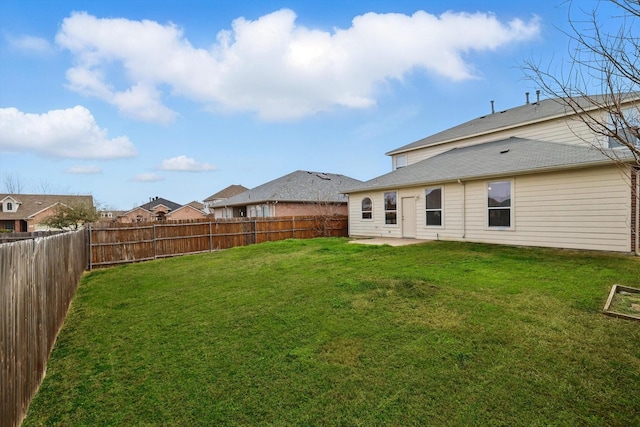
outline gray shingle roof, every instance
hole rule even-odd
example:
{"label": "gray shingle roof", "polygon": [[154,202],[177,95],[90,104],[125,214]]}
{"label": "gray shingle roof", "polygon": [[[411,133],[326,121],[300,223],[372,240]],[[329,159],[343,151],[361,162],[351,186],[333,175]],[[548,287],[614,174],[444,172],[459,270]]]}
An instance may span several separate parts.
{"label": "gray shingle roof", "polygon": [[[567,101],[562,98],[554,98],[540,101],[485,115],[400,147],[385,154],[392,155],[463,138],[466,138],[526,124],[574,114],[572,110],[567,106]],[[595,95],[588,100],[582,96],[574,99],[586,110],[594,108],[594,104],[605,103],[609,102],[605,96]],[[638,97],[637,93],[628,94],[628,100]]]}
{"label": "gray shingle roof", "polygon": [[502,176],[539,172],[547,170],[586,166],[611,162],[610,158],[599,151],[589,147],[539,141],[515,137],[461,148],[455,148],[435,156],[399,169],[347,189],[347,193],[384,189],[391,189],[403,186],[441,183],[462,180],[477,179],[485,177]]}
{"label": "gray shingle roof", "polygon": [[183,206],[179,204],[160,197],[157,197],[149,202],[141,205],[139,207],[147,210],[152,211],[154,207],[159,205],[163,205],[173,211]]}
{"label": "gray shingle roof", "polygon": [[298,170],[247,191],[214,204],[213,207],[232,206],[244,206],[244,205],[279,201],[280,202],[346,202],[347,198],[343,193],[344,189],[363,182],[343,175]]}

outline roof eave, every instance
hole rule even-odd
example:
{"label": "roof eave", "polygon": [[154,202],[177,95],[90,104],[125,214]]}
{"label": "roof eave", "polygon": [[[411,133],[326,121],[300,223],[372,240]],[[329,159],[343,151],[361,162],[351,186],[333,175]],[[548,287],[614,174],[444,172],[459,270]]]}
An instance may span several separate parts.
{"label": "roof eave", "polygon": [[[415,187],[440,184],[457,183],[461,183],[478,180],[498,178],[504,178],[510,176],[518,176],[562,171],[580,169],[608,165],[615,165],[616,161],[609,159],[597,160],[599,161],[577,163],[575,164],[528,169],[509,172],[475,175],[463,176],[448,179],[427,181],[412,182],[396,185],[385,185],[360,189],[355,189],[344,194],[348,194],[364,193],[370,191],[395,190],[399,188]],[[633,158],[628,161],[631,162]],[[621,161],[626,163],[623,159]]]}
{"label": "roof eave", "polygon": [[[399,148],[385,153],[385,155],[390,156],[398,154],[405,153],[422,149],[426,147],[432,147],[484,136],[494,133],[522,127],[546,121],[554,120],[560,118],[564,118],[568,116],[567,114],[560,113],[555,115],[536,119],[525,122],[521,122],[514,124],[497,128],[460,137],[446,139],[442,141],[438,141],[431,144],[418,146],[410,148],[404,149]],[[572,112],[568,115],[575,115],[576,113]]]}

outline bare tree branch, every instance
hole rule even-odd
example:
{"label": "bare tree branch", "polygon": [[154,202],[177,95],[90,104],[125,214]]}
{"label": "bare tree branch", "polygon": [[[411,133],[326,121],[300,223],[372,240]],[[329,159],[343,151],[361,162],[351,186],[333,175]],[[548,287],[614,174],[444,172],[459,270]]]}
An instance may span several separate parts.
{"label": "bare tree branch", "polygon": [[21,194],[24,189],[25,185],[19,176],[10,174],[4,177],[4,186],[7,193],[12,194]]}
{"label": "bare tree branch", "polygon": [[550,65],[543,67],[531,60],[525,61],[523,68],[527,77],[540,87],[544,94],[562,104],[568,113],[572,113],[598,138],[594,139],[580,138],[586,143],[598,149],[614,161],[628,166],[630,157],[636,166],[640,166],[640,33],[640,2],[636,0],[609,0],[620,12],[612,16],[603,16],[598,6],[589,12],[580,10],[576,17],[574,6],[579,2],[569,2],[568,19],[571,31],[564,33],[569,37],[568,56],[570,65],[568,69],[553,69]]}

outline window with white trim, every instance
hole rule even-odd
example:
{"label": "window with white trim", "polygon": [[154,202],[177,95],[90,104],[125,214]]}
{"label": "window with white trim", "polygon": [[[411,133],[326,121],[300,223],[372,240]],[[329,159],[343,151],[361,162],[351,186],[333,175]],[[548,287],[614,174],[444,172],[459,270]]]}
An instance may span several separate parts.
{"label": "window with white trim", "polygon": [[426,224],[428,226],[442,226],[442,187],[434,187],[432,188],[428,188],[425,190]]}
{"label": "window with white trim", "polygon": [[401,154],[396,156],[395,157],[395,169],[400,169],[398,168],[406,167],[408,163],[408,159],[406,154]]}
{"label": "window with white trim", "polygon": [[[609,118],[609,123],[612,133],[615,133],[619,138],[628,142],[636,147],[640,147],[640,135],[638,135],[638,130],[640,126],[640,106],[634,106],[628,108],[622,109],[620,115],[612,114]],[[628,148],[618,139],[610,136],[608,139],[608,147],[614,149]]]}
{"label": "window with white trim", "polygon": [[372,207],[373,207],[371,198],[367,197],[366,197],[362,200],[361,205],[361,218],[367,220],[373,219],[372,218]]}
{"label": "window with white trim", "polygon": [[512,198],[512,185],[511,181],[496,181],[487,183],[487,191],[488,227],[511,228]]}
{"label": "window with white trim", "polygon": [[397,224],[397,192],[385,192],[384,196],[385,224]]}

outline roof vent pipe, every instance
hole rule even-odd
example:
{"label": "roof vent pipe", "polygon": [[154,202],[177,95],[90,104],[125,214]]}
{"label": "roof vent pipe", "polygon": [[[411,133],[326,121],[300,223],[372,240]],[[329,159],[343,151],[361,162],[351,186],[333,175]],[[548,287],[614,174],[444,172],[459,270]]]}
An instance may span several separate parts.
{"label": "roof vent pipe", "polygon": [[491,105],[491,114],[494,114],[495,113],[494,106],[494,100],[492,100],[490,101]]}
{"label": "roof vent pipe", "polygon": [[529,92],[527,92],[525,93],[526,99],[526,104],[528,105],[530,103],[529,100]]}
{"label": "roof vent pipe", "polygon": [[539,105],[540,99],[540,90],[536,90],[537,101],[536,101]]}

